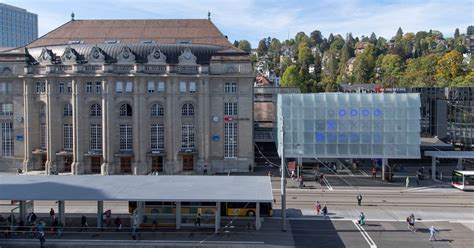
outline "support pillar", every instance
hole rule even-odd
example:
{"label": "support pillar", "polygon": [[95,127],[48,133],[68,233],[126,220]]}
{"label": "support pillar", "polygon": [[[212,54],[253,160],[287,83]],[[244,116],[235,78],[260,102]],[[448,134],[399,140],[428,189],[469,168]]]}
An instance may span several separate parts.
{"label": "support pillar", "polygon": [[437,159],[436,157],[432,157],[432,163],[431,167],[432,165],[431,172],[431,177],[434,181],[436,178],[436,167]]}
{"label": "support pillar", "polygon": [[260,230],[260,224],[261,226],[260,217],[260,204],[258,201],[256,204],[256,213],[255,217],[256,215],[255,226],[256,230]]}
{"label": "support pillar", "polygon": [[176,229],[180,229],[181,227],[181,202],[176,202]]}
{"label": "support pillar", "polygon": [[297,176],[299,179],[300,175],[302,178],[302,168],[303,170],[302,158],[300,157],[297,158],[298,170]]}
{"label": "support pillar", "polygon": [[102,218],[103,218],[102,216],[104,211],[103,202],[104,201],[98,201],[97,204],[97,228],[102,228],[103,226]]}
{"label": "support pillar", "polygon": [[220,202],[216,202],[216,206],[215,221],[215,233],[217,233],[218,232],[220,228],[221,216],[221,204]]}
{"label": "support pillar", "polygon": [[26,217],[27,219],[27,215],[26,210],[27,212],[26,205],[26,201],[20,201],[19,206],[20,221],[21,220],[23,220],[24,223],[27,223]]}
{"label": "support pillar", "polygon": [[382,173],[381,171],[382,176],[382,180],[384,181],[386,180],[385,177],[385,167],[387,160],[388,159],[383,158],[382,161]]}
{"label": "support pillar", "polygon": [[457,164],[457,168],[458,170],[462,170],[462,158],[458,158]]}
{"label": "support pillar", "polygon": [[64,227],[65,225],[65,201],[58,201],[58,216],[59,220],[63,225]]}

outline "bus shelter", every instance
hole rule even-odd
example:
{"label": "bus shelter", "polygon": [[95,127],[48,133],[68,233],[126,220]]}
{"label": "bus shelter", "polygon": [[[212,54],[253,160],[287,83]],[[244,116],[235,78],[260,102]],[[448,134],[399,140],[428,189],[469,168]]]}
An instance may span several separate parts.
{"label": "bus shelter", "polygon": [[[65,201],[97,201],[97,227],[102,227],[103,201],[127,201],[136,203],[132,218],[134,227],[153,222],[153,218],[170,221],[170,218],[174,219],[174,226],[178,229],[189,224],[194,221],[198,212],[203,225],[214,226],[216,233],[220,228],[222,203],[243,203],[255,205],[256,211],[253,211],[255,219],[255,228],[260,230],[260,207],[262,203],[269,204],[273,202],[272,188],[270,178],[266,176],[133,176],[90,176],[86,175],[76,176],[35,176],[1,175],[0,180],[0,200],[12,200],[20,202],[19,210],[21,219],[26,220],[27,201],[58,201],[58,217],[65,225]],[[170,207],[155,208],[157,212],[146,212],[146,205],[153,202],[169,203]]]}
{"label": "bus shelter", "polygon": [[440,158],[453,159],[457,159],[457,168],[458,170],[462,170],[462,160],[465,159],[474,159],[474,151],[425,151],[424,155],[432,158],[431,178],[436,179],[436,166],[438,162],[437,160]]}

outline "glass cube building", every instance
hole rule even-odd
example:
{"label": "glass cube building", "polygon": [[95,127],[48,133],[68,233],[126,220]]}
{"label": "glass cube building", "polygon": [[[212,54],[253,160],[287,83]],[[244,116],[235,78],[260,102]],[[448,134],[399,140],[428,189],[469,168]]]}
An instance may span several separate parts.
{"label": "glass cube building", "polygon": [[378,94],[336,93],[320,93],[316,94],[279,94],[277,102],[277,146],[280,157],[284,148],[286,158],[420,158],[420,95],[415,93],[407,94]]}
{"label": "glass cube building", "polygon": [[0,47],[19,47],[24,46],[34,40],[38,38],[38,18],[37,14],[32,13],[28,12],[24,9],[1,3],[0,4]]}

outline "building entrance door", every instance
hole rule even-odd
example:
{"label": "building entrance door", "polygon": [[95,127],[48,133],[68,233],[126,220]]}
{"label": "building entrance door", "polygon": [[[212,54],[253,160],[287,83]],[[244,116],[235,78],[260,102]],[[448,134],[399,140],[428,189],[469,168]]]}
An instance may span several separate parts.
{"label": "building entrance door", "polygon": [[192,171],[194,168],[194,155],[183,155],[183,171]]}
{"label": "building entrance door", "polygon": [[101,173],[101,170],[102,158],[97,156],[98,157],[92,157],[90,158],[91,172],[94,173]]}
{"label": "building entrance door", "polygon": [[151,162],[152,167],[152,171],[163,171],[163,156],[153,156]]}
{"label": "building entrance door", "polygon": [[120,163],[121,173],[130,173],[132,172],[131,167],[131,157],[121,157],[120,159]]}
{"label": "building entrance door", "polygon": [[71,172],[71,166],[73,158],[72,156],[65,156],[63,157],[64,163],[64,171],[67,172]]}
{"label": "building entrance door", "polygon": [[45,167],[47,159],[47,154],[41,154],[43,155],[39,155],[41,156],[40,163],[40,168],[41,170],[45,170]]}

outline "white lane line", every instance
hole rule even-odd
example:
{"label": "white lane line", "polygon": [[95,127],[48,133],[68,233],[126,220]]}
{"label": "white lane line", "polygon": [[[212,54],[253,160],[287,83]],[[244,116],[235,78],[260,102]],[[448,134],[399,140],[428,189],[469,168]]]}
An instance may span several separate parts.
{"label": "white lane line", "polygon": [[361,174],[367,177],[369,177],[369,176],[365,171],[361,170],[360,169]]}
{"label": "white lane line", "polygon": [[332,186],[331,186],[326,178],[327,177],[323,177],[323,180],[326,185],[328,189],[328,190],[332,191],[333,190]]}
{"label": "white lane line", "polygon": [[364,238],[367,242],[369,244],[370,248],[377,248],[377,245],[375,243],[368,234],[363,227],[359,225],[357,220],[353,220],[353,222],[354,224],[361,233]]}

